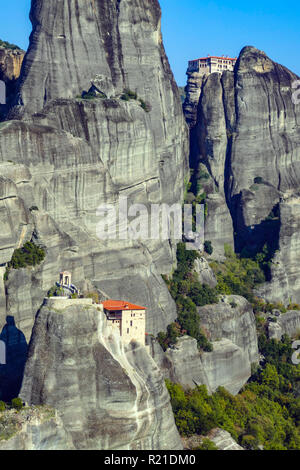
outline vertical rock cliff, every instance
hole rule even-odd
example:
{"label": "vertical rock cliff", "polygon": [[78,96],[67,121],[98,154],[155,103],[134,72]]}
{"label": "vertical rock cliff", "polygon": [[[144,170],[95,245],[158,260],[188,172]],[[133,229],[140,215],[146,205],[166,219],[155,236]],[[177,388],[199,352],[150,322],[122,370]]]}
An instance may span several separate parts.
{"label": "vertical rock cliff", "polygon": [[[184,106],[191,131],[191,157],[198,181],[208,188],[208,215],[206,223],[206,239],[211,239],[217,255],[222,255],[224,243],[235,243],[236,250],[240,252],[244,249],[253,254],[261,250],[265,243],[268,243],[271,251],[276,254],[271,268],[270,283],[262,290],[269,300],[300,301],[299,270],[295,262],[299,252],[297,230],[299,223],[299,209],[300,133],[299,128],[300,106],[293,103],[292,96],[293,92],[292,83],[299,78],[287,69],[268,58],[265,53],[252,47],[245,47],[241,52],[234,72],[227,71],[222,74],[212,74],[203,78],[190,74],[188,78],[188,87],[187,100]],[[210,172],[210,180],[201,180],[203,166]],[[195,103],[195,89],[200,90],[197,109]],[[224,222],[221,230],[220,221]]]}
{"label": "vertical rock cliff", "polygon": [[[4,325],[6,315],[11,315],[29,340],[35,315],[45,294],[55,282],[59,271],[65,269],[72,271],[74,283],[82,289],[99,289],[103,296],[125,299],[148,307],[147,331],[154,334],[165,328],[176,316],[175,306],[160,275],[170,271],[174,262],[174,244],[167,241],[149,240],[98,239],[96,230],[101,218],[96,209],[103,204],[111,204],[117,208],[119,196],[127,196],[129,206],[133,203],[143,203],[149,208],[151,203],[181,203],[185,178],[188,172],[188,133],[182,111],[179,94],[163,47],[160,28],[161,12],[157,0],[86,0],[82,2],[62,0],[54,2],[33,0],[30,15],[33,27],[29,48],[24,60],[15,99],[7,120],[0,126],[0,166],[2,179],[0,183],[2,211],[0,216],[5,229],[1,237],[1,262],[3,266],[9,261],[14,249],[31,239],[46,248],[46,260],[35,269],[12,270],[2,288],[7,296],[1,305],[0,325]],[[129,89],[136,93],[137,99],[121,100],[124,89]],[[82,92],[92,89],[99,95],[93,99],[81,99]]]}
{"label": "vertical rock cliff", "polygon": [[182,445],[176,428],[168,394],[161,373],[145,348],[138,344],[123,345],[118,331],[108,324],[105,315],[94,306],[87,307],[77,306],[76,304],[59,311],[47,305],[42,308],[37,317],[33,331],[21,394],[25,402],[35,405],[45,404],[55,407],[59,414],[65,430],[76,449],[161,450],[181,449]]}

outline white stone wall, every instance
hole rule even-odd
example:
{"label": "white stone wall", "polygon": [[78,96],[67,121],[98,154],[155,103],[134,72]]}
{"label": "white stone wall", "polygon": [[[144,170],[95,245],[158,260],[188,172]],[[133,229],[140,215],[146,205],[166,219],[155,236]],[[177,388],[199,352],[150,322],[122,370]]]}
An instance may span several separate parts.
{"label": "white stone wall", "polygon": [[122,312],[121,336],[123,341],[128,344],[131,340],[135,340],[145,346],[145,337],[146,321],[146,317],[145,310],[137,310],[127,311],[127,310]]}

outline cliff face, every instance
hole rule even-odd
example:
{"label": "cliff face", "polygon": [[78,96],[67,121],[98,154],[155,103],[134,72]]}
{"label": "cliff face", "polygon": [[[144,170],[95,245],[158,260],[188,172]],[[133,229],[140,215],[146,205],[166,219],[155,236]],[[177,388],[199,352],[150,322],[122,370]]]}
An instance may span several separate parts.
{"label": "cliff face", "polygon": [[18,79],[20,75],[22,63],[25,55],[24,51],[18,49],[14,50],[9,49],[0,47],[0,79],[7,83]]}
{"label": "cliff face", "polygon": [[[297,242],[297,227],[299,223],[298,206],[298,196],[300,161],[300,137],[298,124],[300,108],[292,102],[292,84],[298,77],[284,67],[270,60],[265,53],[252,47],[246,47],[241,52],[234,72],[225,72],[221,75],[213,74],[201,79],[193,74],[189,75],[188,89],[195,90],[195,81],[201,90],[197,109],[194,98],[189,102],[189,92],[185,104],[186,116],[191,128],[191,146],[193,167],[198,171],[197,178],[201,184],[201,176],[199,169],[203,163],[209,172],[214,184],[207,201],[208,207],[206,238],[212,241],[216,255],[222,255],[224,242],[234,243],[239,252],[244,248],[254,253],[260,250],[267,241],[273,251],[280,249],[282,259],[277,258],[272,268],[272,284],[266,287],[269,299],[284,298],[291,298],[295,301],[300,299],[300,286],[294,280],[299,277],[299,269],[295,263],[298,251]],[[227,220],[222,229],[223,240],[218,235],[218,231],[214,229],[220,221],[220,213]],[[278,284],[286,286],[278,292]],[[209,210],[212,203],[218,210]]]}
{"label": "cliff face", "polygon": [[[199,352],[196,340],[187,336],[180,338],[175,345],[164,353],[158,348],[157,344],[152,343],[152,356],[167,378],[186,387],[193,388],[197,385],[206,385],[209,392],[214,392],[218,387],[223,386],[232,394],[237,394],[251,376],[251,363],[258,363],[258,347],[255,320],[251,305],[243,297],[235,296],[224,296],[219,304],[209,305],[198,308],[198,312],[202,328],[206,333],[213,346],[213,352]],[[237,305],[234,308],[229,304],[233,302]]]}
{"label": "cliff face", "polygon": [[121,450],[164,449],[182,449],[181,442],[175,425],[169,398],[161,373],[144,347],[134,343],[125,348],[117,331],[108,325],[105,315],[94,306],[77,306],[76,304],[59,311],[45,305],[38,314],[33,331],[21,394],[24,401],[32,405],[47,404],[57,409],[67,434],[71,436],[72,445],[77,449],[117,449]]}
{"label": "cliff face", "polygon": [[47,406],[41,406],[35,407],[33,406],[24,408],[18,412],[14,410],[6,411],[0,413],[0,451],[9,450],[73,450],[74,448],[70,437],[64,428],[62,421],[55,410]]}
{"label": "cliff face", "polygon": [[[0,314],[0,326],[4,324],[6,314],[12,315],[29,340],[35,315],[45,294],[55,282],[61,269],[72,271],[74,283],[81,289],[96,288],[109,297],[125,299],[148,307],[147,331],[153,333],[163,330],[176,316],[175,306],[159,274],[171,271],[174,260],[174,244],[157,240],[97,239],[96,228],[103,218],[96,211],[101,204],[112,204],[116,209],[120,196],[128,196],[128,207],[133,203],[144,203],[149,209],[150,203],[181,203],[185,178],[188,170],[188,139],[178,91],[163,48],[160,30],[160,9],[156,0],[75,1],[46,2],[34,0],[31,9],[33,28],[29,48],[24,61],[14,104],[7,120],[0,128],[0,162],[3,190],[1,220],[5,227],[1,249],[1,264],[9,261],[14,249],[31,239],[46,247],[47,255],[42,265],[34,269],[11,272],[5,286],[6,298]],[[98,91],[105,93],[104,99],[84,100],[76,97],[93,84]],[[140,99],[149,104],[146,112],[138,100],[123,101],[120,97],[125,87],[135,91]]]}
{"label": "cliff face", "polygon": [[281,315],[276,322],[269,322],[268,327],[268,334],[270,338],[274,338],[280,341],[284,334],[289,336],[289,337],[293,338],[299,333],[300,329],[300,311],[290,311],[285,314]]}

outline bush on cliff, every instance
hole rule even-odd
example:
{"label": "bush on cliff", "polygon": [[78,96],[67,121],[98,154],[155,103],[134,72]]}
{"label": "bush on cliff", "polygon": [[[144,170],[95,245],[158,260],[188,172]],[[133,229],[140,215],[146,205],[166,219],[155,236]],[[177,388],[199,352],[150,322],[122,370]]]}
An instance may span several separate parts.
{"label": "bush on cliff", "polygon": [[300,377],[300,366],[291,364],[291,341],[286,336],[280,341],[268,341],[265,337],[261,342],[262,351],[266,354],[266,363],[264,367],[259,367],[252,379],[236,397],[221,387],[214,394],[209,395],[204,385],[199,386],[192,390],[185,390],[179,385],[167,381],[167,387],[169,391],[176,424],[181,435],[188,436],[195,434],[206,434],[215,427],[219,427],[228,431],[239,444],[249,450],[258,449],[262,446],[266,450],[295,450],[300,448],[300,432],[299,428],[300,420],[300,398],[297,393]]}
{"label": "bush on cliff", "polygon": [[170,335],[170,331],[174,332],[169,325],[167,329],[167,333],[160,332],[157,338],[163,349],[165,349],[176,342],[178,337],[187,334],[197,340],[198,348],[207,351],[212,351],[212,346],[201,329],[199,317],[197,313],[197,306],[201,306],[218,302],[218,297],[216,291],[208,286],[200,284],[198,280],[197,275],[193,272],[195,260],[200,256],[198,252],[194,251],[186,250],[184,243],[179,243],[177,247],[177,268],[173,274],[172,279],[164,278],[167,284],[169,290],[176,303],[178,315],[177,322],[179,326],[178,336]]}
{"label": "bush on cliff", "polygon": [[244,297],[251,302],[254,302],[255,298],[253,291],[256,285],[257,285],[266,281],[265,275],[260,263],[264,262],[264,254],[259,254],[255,260],[248,258],[242,258],[238,255],[234,253],[231,247],[225,245],[225,254],[226,258],[224,262],[219,262],[213,261],[210,265],[214,272],[218,281],[217,290],[218,293],[228,295],[239,295]]}
{"label": "bush on cliff", "polygon": [[0,48],[10,49],[15,50],[20,50],[20,49],[17,45],[9,43],[10,42],[4,41],[0,39]]}
{"label": "bush on cliff", "polygon": [[38,246],[31,242],[26,242],[23,247],[14,251],[11,261],[8,264],[8,268],[18,269],[23,268],[29,266],[35,266],[41,263],[44,259],[46,254],[44,249]]}

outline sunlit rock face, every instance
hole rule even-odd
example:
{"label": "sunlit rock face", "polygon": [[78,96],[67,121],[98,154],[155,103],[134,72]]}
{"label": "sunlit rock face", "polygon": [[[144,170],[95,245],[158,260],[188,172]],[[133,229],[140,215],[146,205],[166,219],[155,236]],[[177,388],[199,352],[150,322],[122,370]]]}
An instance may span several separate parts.
{"label": "sunlit rock face", "polygon": [[9,450],[75,450],[71,439],[65,429],[61,419],[55,410],[47,406],[27,406],[20,411],[12,410],[1,412],[1,421],[0,428],[1,432],[0,447],[0,451]]}
{"label": "sunlit rock face", "polygon": [[94,306],[77,306],[75,301],[71,306],[59,311],[45,305],[37,316],[30,345],[21,394],[23,400],[31,405],[45,404],[55,407],[60,417],[65,431],[75,449],[162,450],[182,449],[182,445],[176,428],[168,394],[161,372],[151,358],[146,348],[136,342],[124,347],[118,330],[111,326],[102,312]]}
{"label": "sunlit rock face", "polygon": [[285,314],[281,315],[276,322],[269,322],[268,327],[268,334],[270,338],[274,338],[280,341],[283,335],[287,335],[292,338],[299,334],[300,328],[300,311],[290,311]]}
{"label": "sunlit rock face", "polygon": [[[5,288],[6,298],[0,313],[0,325],[4,325],[6,314],[11,315],[29,340],[35,315],[46,293],[56,281],[60,270],[72,271],[74,283],[80,288],[98,289],[104,297],[121,298],[147,307],[147,332],[155,334],[176,318],[176,308],[160,275],[170,272],[175,261],[175,245],[172,241],[148,240],[98,239],[96,231],[99,223],[105,221],[96,213],[100,205],[111,204],[117,209],[120,195],[128,197],[128,206],[141,202],[150,210],[150,203],[182,203],[184,182],[188,174],[188,135],[177,88],[162,43],[160,28],[161,12],[157,1],[107,1],[87,0],[83,2],[60,0],[55,2],[33,1],[31,9],[33,28],[29,48],[23,63],[18,89],[8,119],[0,126],[0,152],[2,208],[0,217],[6,229],[0,236],[1,244],[0,257],[3,264],[10,260],[13,250],[32,238],[47,248],[46,260],[38,267],[18,272],[11,271]],[[87,100],[79,98],[84,90],[88,91],[92,86],[97,88],[98,98]],[[135,91],[139,99],[127,101],[120,99],[125,88]],[[146,112],[141,106],[147,104]]]}
{"label": "sunlit rock face", "polygon": [[[212,74],[204,78],[188,75],[187,100],[184,106],[187,120],[191,128],[191,160],[199,182],[204,186],[209,184],[201,179],[201,165],[205,165],[214,183],[213,188],[207,188],[210,194],[207,200],[208,212],[206,223],[206,238],[212,241],[216,256],[222,256],[225,243],[234,244],[239,252],[245,248],[252,253],[259,252],[267,241],[273,252],[279,249],[283,255],[276,255],[271,271],[272,285],[265,288],[269,300],[292,298],[294,302],[300,300],[300,287],[295,279],[299,278],[299,267],[294,264],[298,254],[297,227],[299,223],[298,207],[299,203],[300,157],[300,132],[299,128],[300,106],[294,103],[292,96],[295,91],[292,85],[299,78],[286,68],[274,62],[263,52],[249,46],[241,51],[234,72],[226,71],[222,74]],[[194,105],[199,93],[198,108]]]}
{"label": "sunlit rock face", "polygon": [[4,80],[5,84],[18,79],[20,75],[22,63],[25,55],[24,51],[17,49],[13,50],[8,48],[4,48],[0,47],[0,80]]}
{"label": "sunlit rock face", "polygon": [[208,391],[212,393],[220,386],[225,387],[231,394],[237,394],[249,379],[251,375],[251,365],[258,362],[258,345],[254,313],[250,304],[245,298],[238,296],[223,296],[220,303],[197,308],[201,327],[211,342],[213,348],[212,352],[203,352],[198,350],[196,339],[186,336],[178,339],[175,345],[164,353],[156,342],[151,343],[151,353],[155,361],[163,372],[166,378],[187,388],[193,388],[198,385],[206,385]]}

